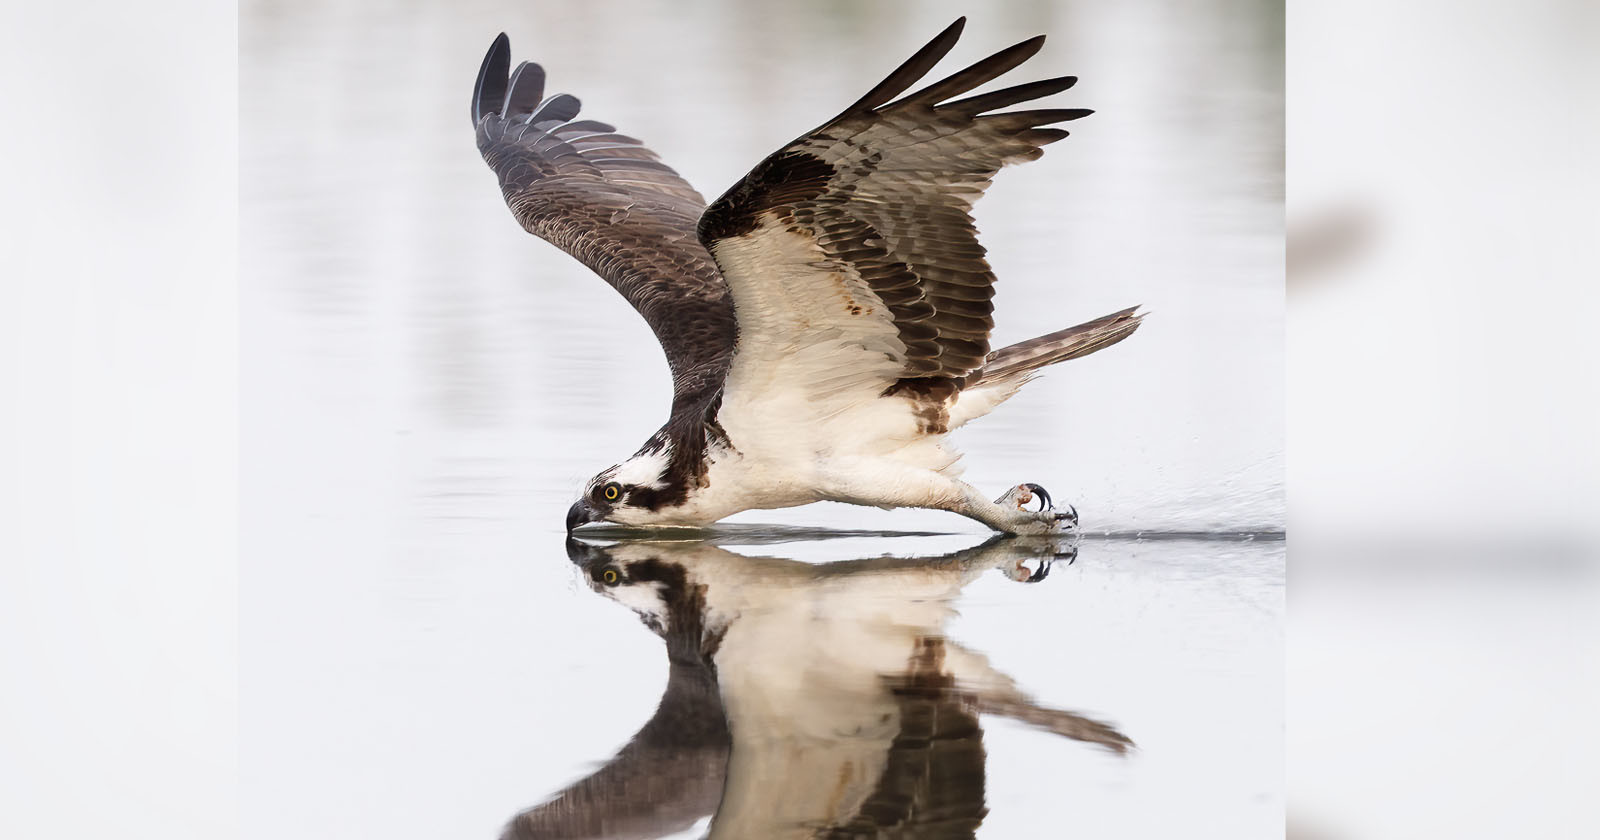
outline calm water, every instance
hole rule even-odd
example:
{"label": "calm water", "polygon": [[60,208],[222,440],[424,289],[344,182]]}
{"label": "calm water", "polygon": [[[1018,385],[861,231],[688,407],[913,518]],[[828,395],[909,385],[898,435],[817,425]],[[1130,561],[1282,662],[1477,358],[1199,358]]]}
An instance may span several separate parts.
{"label": "calm water", "polygon": [[[769,151],[838,111],[959,13],[972,17],[952,65],[1044,31],[1051,39],[1023,74],[1081,76],[1060,104],[1098,109],[1040,161],[1003,174],[975,213],[999,278],[996,342],[1019,340],[1140,302],[1153,312],[1134,339],[1058,369],[960,436],[970,481],[992,491],[1035,480],[1078,507],[1088,535],[1074,563],[1029,586],[988,571],[954,594],[938,635],[986,656],[1043,705],[1110,721],[1140,745],[1127,759],[999,717],[983,718],[987,816],[977,836],[1262,837],[1282,833],[1282,542],[1266,538],[1128,539],[1129,533],[1268,533],[1282,529],[1281,20],[1273,5],[1257,3],[953,3],[395,4],[246,2],[240,15],[242,334],[241,764],[250,837],[493,837],[511,817],[606,763],[652,715],[669,679],[662,643],[625,608],[593,592],[563,545],[562,516],[580,481],[632,451],[662,421],[670,392],[665,365],[647,329],[621,299],[569,258],[520,232],[474,148],[466,108],[478,62],[494,33],[508,31],[516,57],[543,62],[555,88],[580,95],[588,115],[642,138],[707,194],[717,194]],[[944,514],[818,506],[736,516],[715,550],[817,563],[945,556],[985,542],[975,524]]]}

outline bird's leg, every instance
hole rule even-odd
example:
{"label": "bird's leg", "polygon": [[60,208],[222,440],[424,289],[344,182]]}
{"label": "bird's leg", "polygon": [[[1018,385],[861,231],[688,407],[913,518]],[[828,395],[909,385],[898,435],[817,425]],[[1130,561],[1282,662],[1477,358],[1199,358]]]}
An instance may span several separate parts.
{"label": "bird's leg", "polygon": [[965,492],[961,508],[950,508],[958,513],[985,523],[994,529],[1015,534],[1050,534],[1069,533],[1076,530],[1077,516],[1075,509],[1063,511],[1051,507],[1048,493],[1036,484],[1017,485],[992,503],[987,501],[977,489],[958,481]]}
{"label": "bird's leg", "polygon": [[[995,530],[1017,534],[1042,534],[1067,532],[1076,528],[1076,511],[1058,511],[1048,506],[1049,496],[1036,484],[1019,485],[992,503],[973,486],[938,472],[886,458],[851,457],[830,459],[820,465],[818,474],[824,499],[888,508],[917,507],[950,511],[984,523]],[[1043,510],[1028,508],[1036,499],[1042,503]]]}

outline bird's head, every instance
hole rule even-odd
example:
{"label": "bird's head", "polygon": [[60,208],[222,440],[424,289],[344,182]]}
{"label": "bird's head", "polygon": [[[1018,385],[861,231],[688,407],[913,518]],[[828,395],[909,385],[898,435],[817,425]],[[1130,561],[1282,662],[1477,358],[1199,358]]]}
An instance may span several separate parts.
{"label": "bird's head", "polygon": [[662,509],[673,501],[668,473],[670,464],[670,445],[653,450],[648,447],[625,462],[602,471],[587,482],[580,496],[569,509],[566,520],[568,532],[583,524],[601,522],[640,527],[662,524]]}
{"label": "bird's head", "polygon": [[672,548],[646,543],[623,543],[603,547],[570,536],[565,543],[569,558],[580,569],[585,581],[595,592],[626,606],[636,613],[646,625],[666,640],[671,656],[710,657],[721,642],[722,631],[713,628],[726,626],[726,619],[707,606],[709,581],[697,574],[693,566],[694,552],[684,557]]}

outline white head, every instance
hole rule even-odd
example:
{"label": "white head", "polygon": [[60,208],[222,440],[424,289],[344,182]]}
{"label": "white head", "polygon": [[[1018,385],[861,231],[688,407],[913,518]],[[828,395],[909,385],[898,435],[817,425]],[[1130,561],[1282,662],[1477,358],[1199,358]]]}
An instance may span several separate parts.
{"label": "white head", "polygon": [[700,578],[692,567],[693,551],[685,558],[674,547],[639,543],[621,543],[610,546],[602,546],[569,537],[566,544],[569,558],[580,569],[589,586],[595,591],[630,608],[653,630],[667,641],[669,649],[708,657],[715,653],[727,623],[727,619],[708,607],[707,599],[713,582]]}
{"label": "white head", "polygon": [[646,448],[626,461],[601,472],[587,482],[580,496],[569,509],[566,524],[569,532],[580,525],[593,522],[609,522],[623,525],[644,526],[661,523],[661,510],[681,501],[684,494],[672,482],[669,475],[672,451],[671,443],[664,443],[657,449]]}

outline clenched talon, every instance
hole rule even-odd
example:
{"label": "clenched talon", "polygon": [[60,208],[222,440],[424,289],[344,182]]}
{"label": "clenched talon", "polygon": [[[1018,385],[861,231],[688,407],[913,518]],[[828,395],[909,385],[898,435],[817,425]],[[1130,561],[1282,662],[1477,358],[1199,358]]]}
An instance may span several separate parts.
{"label": "clenched talon", "polygon": [[[1039,485],[1028,483],[1015,486],[993,502],[1004,510],[998,516],[1000,521],[991,523],[992,527],[1015,534],[1027,534],[1072,533],[1078,529],[1078,512],[1069,504],[1063,509],[1054,508],[1050,494]],[[1036,507],[1031,504],[1037,495],[1040,504]]]}
{"label": "clenched talon", "polygon": [[[994,502],[997,504],[1021,511],[1029,511],[1035,513],[1044,513],[1051,510],[1053,502],[1049,493],[1041,485],[1030,483],[1025,483],[1014,486]],[[1040,506],[1030,511],[1028,506],[1037,497]]]}
{"label": "clenched talon", "polygon": [[1042,486],[1032,483],[1028,483],[1021,485],[1037,496],[1040,501],[1040,507],[1037,509],[1041,512],[1048,510],[1052,507],[1052,500],[1050,494]]}
{"label": "clenched talon", "polygon": [[[1055,558],[1043,556],[1015,561],[1007,570],[1007,576],[1016,582],[1025,583],[1036,583],[1042,581],[1049,573]],[[1037,570],[1028,566],[1030,562],[1038,562]]]}

